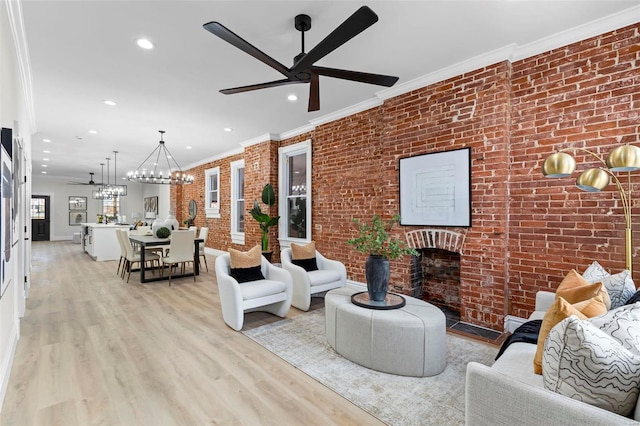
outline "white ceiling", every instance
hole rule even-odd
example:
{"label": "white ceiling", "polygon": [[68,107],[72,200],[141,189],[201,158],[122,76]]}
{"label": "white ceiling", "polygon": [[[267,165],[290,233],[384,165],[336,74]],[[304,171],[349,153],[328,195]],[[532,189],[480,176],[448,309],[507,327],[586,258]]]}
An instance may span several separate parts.
{"label": "white ceiling", "polygon": [[[33,169],[36,176],[46,163],[48,175],[88,181],[90,171],[100,180],[100,164],[118,150],[118,176],[137,167],[157,145],[159,129],[166,130],[165,143],[183,168],[229,151],[266,134],[290,132],[362,102],[389,97],[424,81],[428,82],[452,69],[487,65],[509,54],[516,58],[535,53],[536,47],[593,35],[611,23],[639,21],[638,1],[373,1],[365,3],[377,13],[380,21],[318,62],[316,65],[399,76],[399,82],[389,90],[383,87],[325,77],[320,77],[320,111],[307,113],[308,87],[305,83],[230,95],[219,94],[221,89],[281,79],[279,73],[201,28],[204,23],[216,20],[286,66],[291,66],[295,55],[300,52],[300,33],[293,28],[294,15],[305,13],[312,17],[312,29],[304,35],[307,52],[364,3],[349,1],[54,1],[23,0],[22,7],[33,81],[34,120],[37,132],[33,138]],[[138,37],[148,37],[157,47],[148,52],[135,46]],[[290,92],[299,95],[296,103],[285,99]],[[108,98],[119,104],[112,108],[101,103]]]}

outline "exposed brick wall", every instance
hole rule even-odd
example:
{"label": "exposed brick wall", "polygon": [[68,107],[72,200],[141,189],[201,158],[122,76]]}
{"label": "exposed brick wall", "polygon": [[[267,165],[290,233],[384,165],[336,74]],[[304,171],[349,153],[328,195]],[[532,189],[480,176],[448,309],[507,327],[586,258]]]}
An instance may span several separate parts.
{"label": "exposed brick wall", "polygon": [[[312,168],[313,238],[322,254],[345,262],[349,279],[364,282],[364,257],[345,244],[355,233],[351,218],[369,219],[375,212],[387,218],[398,212],[399,158],[466,147],[472,148],[472,228],[452,230],[466,233],[460,267],[461,320],[501,330],[506,313],[526,318],[532,310],[537,289],[554,289],[570,267],[581,271],[595,259],[614,272],[624,268],[624,228],[619,197],[613,186],[600,194],[583,193],[573,187],[572,179],[550,180],[541,176],[542,161],[555,150],[569,146],[590,148],[606,156],[617,143],[639,143],[640,78],[637,70],[640,63],[640,24],[625,28],[520,61],[498,63],[386,100],[381,106],[318,126],[315,130],[279,143],[269,142],[248,147],[245,152],[247,209],[254,198],[259,198],[262,187],[269,179],[277,190],[277,147],[312,139]],[[217,165],[221,166],[221,219],[206,221],[212,230],[207,245],[225,251],[229,246],[229,162],[244,156],[236,156],[190,170],[190,174]],[[417,290],[411,286],[411,257],[391,262],[391,284],[394,291],[415,295]],[[199,183],[183,188],[182,215],[190,198],[196,199],[200,211],[204,193]],[[247,219],[246,249],[260,241],[258,225]],[[630,175],[636,190],[640,188],[640,173]],[[404,232],[419,227],[397,228],[393,233],[403,238]],[[578,154],[577,160],[580,167],[589,158]],[[279,252],[274,231],[270,244]],[[202,226],[204,218],[199,214],[195,225]]]}
{"label": "exposed brick wall", "polygon": [[[619,195],[613,184],[599,194],[582,192],[573,185],[578,174],[566,179],[546,179],[540,174],[543,160],[553,151],[568,147],[583,147],[594,151],[605,158],[620,143],[639,143],[640,107],[640,25],[635,25],[513,63],[513,73],[511,85],[511,168],[510,185],[511,201],[509,253],[510,257],[510,273],[509,288],[512,314],[525,317],[530,312],[537,289],[555,289],[570,267],[582,272],[594,259],[616,272],[625,268],[623,213]],[[581,154],[575,156],[579,172],[599,165],[592,157]],[[631,177],[636,195],[640,184],[639,175],[635,172]],[[640,282],[636,257],[637,243],[634,258],[634,281]],[[635,242],[639,234],[638,221],[634,220]]]}

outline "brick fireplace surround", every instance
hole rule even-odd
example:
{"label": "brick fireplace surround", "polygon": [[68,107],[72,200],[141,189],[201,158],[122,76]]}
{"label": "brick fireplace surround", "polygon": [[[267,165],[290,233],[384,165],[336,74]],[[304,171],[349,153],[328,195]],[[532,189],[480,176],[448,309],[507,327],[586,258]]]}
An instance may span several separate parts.
{"label": "brick fireplace surround", "polygon": [[[624,223],[618,192],[612,187],[600,193],[584,193],[575,188],[571,179],[550,180],[542,177],[541,164],[549,154],[563,147],[587,147],[605,156],[620,143],[640,143],[640,23],[516,61],[503,61],[381,101],[378,106],[316,126],[306,132],[280,141],[275,137],[243,147],[245,152],[214,160],[187,171],[197,177],[194,185],[172,189],[172,204],[180,221],[187,217],[188,201],[197,200],[199,213],[204,211],[204,169],[220,166],[221,218],[212,220],[198,214],[194,225],[211,227],[206,247],[225,251],[230,247],[247,250],[261,240],[257,222],[247,220],[244,246],[231,244],[229,232],[230,161],[245,159],[245,199],[258,198],[264,183],[278,184],[278,147],[312,139],[313,238],[320,253],[345,262],[349,280],[364,282],[364,255],[354,252],[345,242],[355,234],[351,218],[369,219],[374,213],[390,216],[398,211],[398,166],[399,158],[466,147],[471,147],[472,227],[449,230],[465,233],[464,255],[460,259],[461,321],[502,331],[505,314],[527,318],[534,305],[536,290],[555,289],[565,274],[573,267],[581,272],[595,259],[614,272],[624,268]],[[391,263],[393,290],[411,295],[411,255]],[[576,157],[581,170],[596,166],[589,158]],[[402,238],[417,227],[400,227],[393,232]],[[640,174],[631,174],[634,190],[638,189]],[[275,252],[279,253],[276,231],[270,241]],[[634,270],[640,270],[634,249]],[[634,220],[634,233],[639,236],[638,221]]]}

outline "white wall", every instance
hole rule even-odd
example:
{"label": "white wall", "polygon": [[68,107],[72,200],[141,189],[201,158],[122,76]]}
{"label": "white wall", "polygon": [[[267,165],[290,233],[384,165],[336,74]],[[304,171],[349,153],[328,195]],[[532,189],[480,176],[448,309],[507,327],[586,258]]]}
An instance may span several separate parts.
{"label": "white wall", "polygon": [[[40,176],[33,176],[32,189],[32,195],[49,195],[51,199],[51,213],[50,240],[71,240],[74,232],[80,232],[79,226],[69,225],[69,196],[87,196],[87,222],[94,224],[97,220],[97,214],[102,211],[102,201],[91,198],[95,186],[85,185],[70,185],[68,179]],[[143,205],[142,184],[124,182],[127,186],[127,196],[121,197],[120,214],[126,216],[126,220],[131,223],[133,212],[142,217]]]}
{"label": "white wall", "polygon": [[[30,225],[26,219],[27,203],[23,202],[19,206],[17,214],[16,242],[11,251],[11,259],[7,267],[6,279],[10,279],[7,289],[0,299],[0,411],[2,406],[20,331],[20,316],[24,311],[24,305],[28,283],[23,284],[29,273],[30,263],[28,258],[30,251],[30,245],[25,240],[25,226],[29,229]],[[9,5],[3,2],[0,6],[0,126],[13,129],[14,136],[20,136],[22,140],[27,164],[23,164],[25,173],[30,173],[31,143],[30,138],[32,131],[28,117],[23,85],[20,77],[18,56],[16,51],[8,13]],[[29,184],[22,184],[21,189],[26,188],[26,192],[18,191],[23,193],[23,198],[29,197],[28,192]],[[23,161],[16,157],[14,161]],[[16,3],[11,6],[16,10]]]}

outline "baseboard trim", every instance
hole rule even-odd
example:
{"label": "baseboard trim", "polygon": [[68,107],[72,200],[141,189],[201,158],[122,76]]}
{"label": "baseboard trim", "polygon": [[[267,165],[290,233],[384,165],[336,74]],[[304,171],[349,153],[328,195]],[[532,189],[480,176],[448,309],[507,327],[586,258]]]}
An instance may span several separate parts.
{"label": "baseboard trim", "polygon": [[3,354],[1,359],[5,361],[0,366],[0,412],[1,414],[4,400],[8,386],[12,367],[18,342],[18,330],[15,321],[12,327],[9,338],[9,344],[7,348],[7,352]]}
{"label": "baseboard trim", "polygon": [[506,315],[504,321],[504,331],[513,333],[512,332],[521,325],[525,323],[528,319],[510,315]]}

